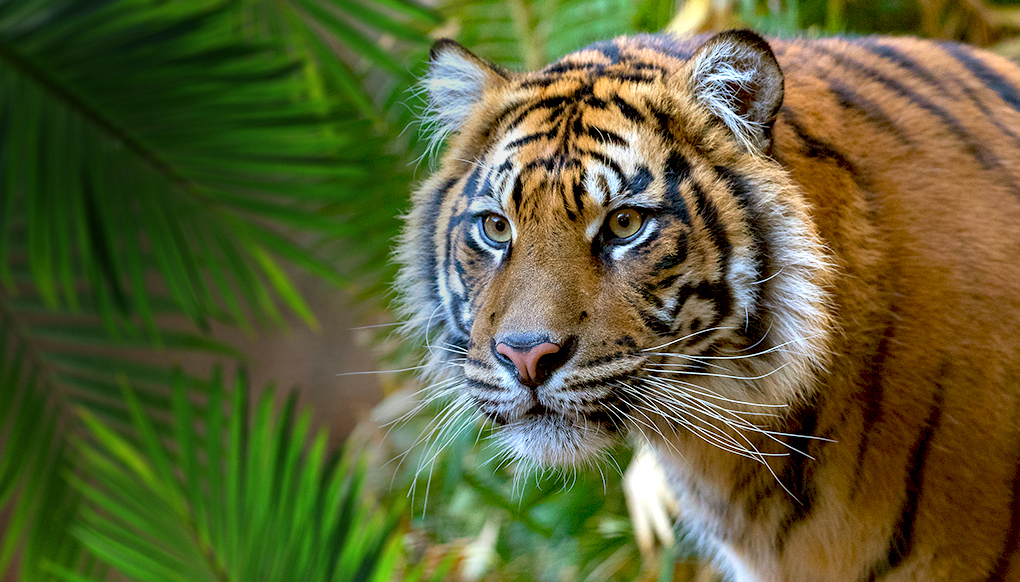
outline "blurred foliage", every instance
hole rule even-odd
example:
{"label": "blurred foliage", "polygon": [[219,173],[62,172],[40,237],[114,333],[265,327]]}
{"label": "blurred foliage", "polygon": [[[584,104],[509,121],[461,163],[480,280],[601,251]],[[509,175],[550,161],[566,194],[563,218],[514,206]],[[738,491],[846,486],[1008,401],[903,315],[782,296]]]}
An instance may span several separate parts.
{"label": "blurred foliage", "polygon": [[[393,268],[387,257],[409,191],[427,169],[414,120],[419,98],[412,90],[432,38],[452,36],[484,57],[514,69],[536,68],[590,42],[625,33],[666,30],[688,34],[744,25],[780,35],[896,32],[1000,45],[1007,54],[1020,24],[1017,0],[992,4],[976,0],[687,0],[443,0],[432,6],[401,0],[0,0],[0,577],[22,580],[273,580],[414,580],[424,576],[473,580],[707,580],[713,575],[688,563],[689,543],[643,558],[636,551],[620,490],[620,470],[629,453],[619,450],[596,472],[538,475],[501,459],[484,427],[465,417],[436,432],[448,413],[433,403],[396,424],[368,465],[353,443],[331,453],[289,400],[277,414],[270,395],[250,405],[245,380],[181,372],[176,365],[182,352],[204,354],[234,368],[246,355],[211,337],[214,324],[254,331],[295,316],[315,328],[317,317],[292,280],[298,269],[384,305]],[[400,343],[391,353],[411,358],[415,347]],[[400,466],[377,467],[409,450]]]}
{"label": "blurred foliage", "polygon": [[[244,355],[210,337],[212,323],[248,329],[283,322],[287,310],[314,328],[317,318],[291,279],[297,268],[338,285],[347,280],[336,269],[336,256],[358,250],[349,263],[382,261],[397,225],[394,209],[406,198],[407,152],[395,147],[401,130],[386,123],[385,88],[400,92],[415,80],[402,63],[405,48],[427,48],[424,32],[440,21],[435,12],[405,0],[382,3],[317,1],[5,0],[0,5],[0,469],[0,575],[23,580],[70,579],[114,570],[136,579],[181,579],[164,559],[202,556],[217,549],[196,524],[173,523],[199,519],[200,501],[171,491],[167,475],[196,470],[194,457],[162,462],[150,439],[141,457],[121,446],[140,436],[139,412],[121,388],[129,384],[141,406],[152,413],[155,434],[187,453],[188,429],[174,432],[168,419],[181,400],[202,402],[217,390],[217,382],[173,372],[181,349],[236,363]],[[280,463],[301,454],[303,441],[262,414],[245,437],[268,434],[267,444],[296,447]],[[368,570],[400,553],[352,550],[348,570],[332,569],[318,579],[359,579],[360,559]],[[227,472],[261,504],[281,491],[278,481]],[[335,536],[293,541],[300,560],[341,550]],[[366,537],[393,549],[394,520],[365,522]],[[308,499],[327,499],[340,482],[333,477],[301,482]],[[116,470],[95,449],[76,445],[91,434],[124,465]],[[202,488],[222,478],[220,468],[206,464]],[[247,526],[243,507],[232,507],[231,528]],[[245,579],[243,561],[215,579]],[[233,530],[271,545],[261,531]],[[126,527],[146,528],[151,539],[127,534]],[[280,560],[295,558],[282,553],[244,558]],[[320,533],[335,516],[315,515]],[[383,34],[394,36],[390,51],[380,47]],[[161,523],[180,535],[164,540]],[[197,547],[171,546],[190,538]],[[280,530],[281,551],[290,543]],[[374,273],[381,286],[385,271]]]}

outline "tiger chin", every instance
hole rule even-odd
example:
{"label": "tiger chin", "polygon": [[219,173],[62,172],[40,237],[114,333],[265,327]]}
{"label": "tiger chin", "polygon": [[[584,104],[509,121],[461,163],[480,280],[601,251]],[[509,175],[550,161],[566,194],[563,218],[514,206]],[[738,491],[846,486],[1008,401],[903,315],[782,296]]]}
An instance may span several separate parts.
{"label": "tiger chin", "polygon": [[891,38],[767,40],[747,30],[689,39],[647,35],[598,42],[535,72],[517,73],[491,65],[449,39],[434,45],[424,83],[434,141],[447,143],[439,169],[417,189],[398,248],[398,285],[410,333],[430,339],[429,375],[457,385],[456,397],[489,418],[513,456],[541,465],[584,465],[626,437],[654,450],[685,525],[730,579],[740,582],[1020,580],[1020,74],[1020,70],[1001,58],[960,45]]}

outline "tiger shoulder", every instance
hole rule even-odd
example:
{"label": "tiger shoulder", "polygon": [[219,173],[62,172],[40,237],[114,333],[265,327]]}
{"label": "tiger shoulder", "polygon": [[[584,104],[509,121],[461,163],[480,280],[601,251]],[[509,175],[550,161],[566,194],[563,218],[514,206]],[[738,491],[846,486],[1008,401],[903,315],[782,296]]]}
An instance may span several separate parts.
{"label": "tiger shoulder", "polygon": [[425,82],[435,139],[447,141],[439,168],[417,190],[398,249],[398,285],[412,332],[431,338],[429,374],[455,386],[455,407],[470,401],[517,460],[539,466],[590,464],[622,437],[649,445],[665,472],[685,526],[730,579],[739,582],[1020,581],[1020,69],[1000,57],[968,46],[906,38],[765,39],[747,30],[687,39],[647,35],[598,42],[535,72],[511,72],[486,62],[450,40],[436,43]]}

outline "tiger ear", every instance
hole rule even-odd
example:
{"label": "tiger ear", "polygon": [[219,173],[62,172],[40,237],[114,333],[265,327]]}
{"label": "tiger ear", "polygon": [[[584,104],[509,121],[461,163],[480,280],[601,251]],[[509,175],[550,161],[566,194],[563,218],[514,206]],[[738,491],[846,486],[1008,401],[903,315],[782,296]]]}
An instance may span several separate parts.
{"label": "tiger ear", "polygon": [[436,132],[438,140],[461,128],[474,108],[481,101],[484,92],[505,83],[509,77],[508,72],[479,58],[455,41],[448,39],[441,39],[432,46],[429,56],[428,71],[423,80],[423,85],[428,98],[427,120]]}
{"label": "tiger ear", "polygon": [[736,30],[717,34],[704,43],[691,59],[691,85],[696,99],[726,125],[745,149],[754,152],[768,152],[771,144],[772,128],[784,97],[784,79],[782,71],[768,43],[756,33],[746,30]]}

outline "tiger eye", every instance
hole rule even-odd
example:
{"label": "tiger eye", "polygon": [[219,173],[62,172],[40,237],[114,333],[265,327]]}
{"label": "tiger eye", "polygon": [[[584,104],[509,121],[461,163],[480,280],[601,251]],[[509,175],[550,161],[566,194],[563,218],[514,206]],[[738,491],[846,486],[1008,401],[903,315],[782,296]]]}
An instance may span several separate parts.
{"label": "tiger eye", "polygon": [[615,238],[624,239],[632,236],[640,230],[643,223],[643,218],[640,212],[631,208],[616,210],[611,214],[608,220],[608,227],[609,231]]}
{"label": "tiger eye", "polygon": [[510,241],[512,234],[509,222],[504,218],[496,214],[488,214],[483,219],[483,231],[486,237],[495,243],[502,244]]}

